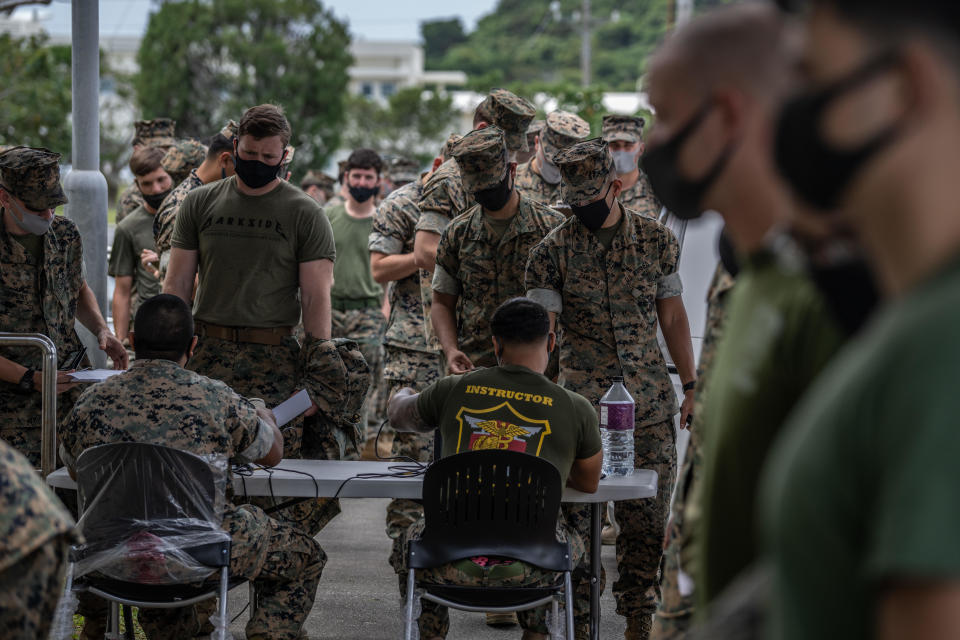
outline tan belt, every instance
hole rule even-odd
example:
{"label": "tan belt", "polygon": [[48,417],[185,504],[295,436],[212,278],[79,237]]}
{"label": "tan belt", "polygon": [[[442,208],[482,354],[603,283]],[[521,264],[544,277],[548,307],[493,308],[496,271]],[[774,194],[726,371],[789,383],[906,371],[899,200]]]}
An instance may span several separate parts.
{"label": "tan belt", "polygon": [[195,322],[198,334],[202,337],[211,337],[238,343],[248,343],[278,346],[284,344],[284,338],[293,335],[293,327],[256,328],[252,327],[237,327],[223,326],[200,321]]}

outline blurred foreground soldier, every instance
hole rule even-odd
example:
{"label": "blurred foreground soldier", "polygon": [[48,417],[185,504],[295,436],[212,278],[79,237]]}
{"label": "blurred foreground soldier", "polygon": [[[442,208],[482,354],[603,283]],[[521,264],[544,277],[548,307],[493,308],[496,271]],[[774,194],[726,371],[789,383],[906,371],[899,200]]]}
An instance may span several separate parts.
{"label": "blurred foreground soldier", "polygon": [[[237,132],[237,123],[231,119],[221,130],[210,139],[205,156],[201,164],[190,172],[171,192],[163,201],[154,219],[154,234],[159,263],[159,276],[161,280],[165,277],[170,258],[171,242],[178,212],[187,194],[204,185],[234,175],[233,150],[233,140]],[[163,158],[166,163],[171,151]]]}
{"label": "blurred foreground soldier", "polygon": [[[197,343],[189,306],[177,296],[159,295],[143,302],[136,316],[134,342],[137,358],[129,370],[85,391],[67,419],[62,435],[61,456],[73,474],[76,460],[88,448],[118,442],[135,442],[161,445],[200,455],[221,455],[232,463],[257,463],[271,468],[281,461],[284,441],[272,414],[260,401],[244,399],[223,383],[184,369]],[[221,527],[232,536],[230,575],[250,579],[257,589],[258,607],[246,625],[247,639],[301,639],[301,627],[312,607],[326,555],[310,536],[283,522],[273,519],[254,505],[235,506],[227,500]],[[191,638],[210,630],[202,629],[193,606],[175,609],[139,609],[139,622],[151,640]]]}
{"label": "blurred foreground soldier", "polygon": [[661,207],[654,194],[646,175],[640,170],[638,162],[644,151],[643,130],[645,123],[643,117],[624,115],[605,115],[602,121],[602,137],[608,144],[615,163],[618,177],[624,184],[620,200],[626,207],[658,220]]}
{"label": "blurred foreground soldier", "polygon": [[387,169],[387,178],[389,182],[389,189],[388,193],[400,187],[419,179],[420,175],[420,166],[415,160],[405,157],[399,156],[391,159]]}
{"label": "blurred foreground soldier", "polygon": [[6,640],[35,640],[48,637],[64,582],[70,544],[76,541],[73,519],[37,473],[30,462],[5,442],[0,439],[0,603],[0,635]]}
{"label": "blurred foreground soldier", "polygon": [[[57,347],[58,369],[63,369],[83,348],[75,329],[77,320],[96,337],[101,347],[120,369],[127,366],[127,352],[110,331],[100,312],[95,296],[84,280],[81,237],[73,221],[54,214],[54,208],[68,202],[60,184],[59,155],[42,148],[14,147],[0,155],[0,331],[18,333],[40,333],[49,337]],[[42,356],[37,348],[0,346],[0,437],[25,455],[35,467],[41,464],[41,380]],[[57,374],[58,417],[66,415],[79,393],[64,370]]]}
{"label": "blurred foreground soldier", "polygon": [[[679,245],[667,227],[621,205],[617,198],[622,187],[606,143],[597,137],[560,151],[554,158],[563,175],[562,197],[574,213],[532,250],[525,277],[529,297],[544,304],[563,331],[560,348],[560,385],[583,395],[596,407],[615,376],[620,376],[636,402],[635,427],[635,467],[656,470],[660,485],[656,499],[615,502],[615,517],[621,529],[616,546],[619,578],[614,587],[618,613],[627,618],[627,639],[647,640],[658,599],[658,569],[676,471],[675,427],[676,397],[656,335],[660,326],[685,390],[680,423],[685,424],[692,407],[695,372],[691,340],[678,269]],[[563,505],[569,523],[577,527],[585,541],[589,539],[589,508],[583,505]],[[583,579],[577,586],[577,598],[589,600],[589,582]],[[578,617],[578,626],[587,624],[587,617]]]}
{"label": "blurred foreground soldier", "polygon": [[[337,258],[333,272],[334,283],[331,291],[332,337],[337,338],[348,338],[358,343],[371,372],[371,381],[380,379],[382,343],[382,335],[385,319],[382,311],[383,289],[374,279],[371,271],[368,244],[376,208],[376,198],[381,180],[382,160],[373,149],[355,149],[348,158],[345,173],[348,189],[347,198],[343,205],[332,206],[324,209],[334,234]],[[368,431],[367,416],[373,397],[372,390],[368,395],[361,413],[360,424],[365,433],[360,434],[365,442],[371,442],[377,433]]]}
{"label": "blurred foreground soldier", "polygon": [[[175,133],[175,122],[169,118],[158,118],[151,120],[142,120],[134,123],[135,133],[132,143],[134,151],[144,147],[156,147],[165,151],[172,147],[176,144]],[[131,184],[118,198],[116,209],[116,223],[120,222],[142,204],[142,197],[136,184]]]}
{"label": "blurred foreground soldier", "polygon": [[301,181],[300,186],[303,191],[313,198],[316,202],[322,206],[333,196],[334,179],[322,172],[309,170]]}
{"label": "blurred foreground soldier", "polygon": [[491,367],[498,363],[490,341],[490,308],[523,294],[523,276],[530,250],[552,229],[564,221],[563,215],[518,193],[514,186],[517,167],[507,150],[504,133],[496,126],[470,132],[454,145],[452,153],[458,165],[464,190],[478,203],[455,218],[445,229],[437,251],[437,264],[433,278],[432,323],[444,353],[448,370],[453,374],[462,374],[478,366]]}
{"label": "blurred foreground soldier", "polygon": [[[242,395],[262,398],[271,408],[290,397],[299,387],[302,372],[329,357],[330,319],[330,297],[335,249],[331,226],[314,200],[279,177],[285,148],[292,131],[280,108],[267,104],[248,109],[240,122],[234,144],[235,175],[200,187],[187,195],[180,208],[173,237],[171,258],[163,290],[190,301],[198,268],[201,285],[195,300],[194,313],[199,341],[189,367],[201,374],[224,381]],[[303,422],[298,420],[285,427],[285,457],[300,457]],[[307,336],[302,347],[293,336],[293,328],[301,318]],[[311,400],[317,405],[327,402],[311,387]],[[305,524],[308,530],[320,525]]]}
{"label": "blurred foreground soldier", "polygon": [[535,119],[528,127],[526,135],[528,150],[517,152],[517,159],[518,167],[530,161],[536,153],[536,145],[537,139],[542,133],[545,126],[545,120],[539,119]]}
{"label": "blurred foreground soldier", "polygon": [[648,81],[651,100],[659,115],[644,158],[645,167],[663,204],[679,218],[689,219],[708,209],[718,210],[725,220],[725,230],[740,256],[741,270],[728,308],[728,324],[706,387],[702,477],[696,480],[701,515],[695,537],[695,596],[700,613],[709,614],[708,607],[759,555],[755,503],[761,469],[772,444],[797,401],[842,344],[843,337],[826,304],[808,276],[802,254],[785,232],[795,217],[789,192],[776,174],[770,142],[779,102],[789,89],[793,59],[784,44],[793,41],[776,9],[768,6],[747,5],[711,12],[674,33],[652,60]]}
{"label": "blurred foreground soldier", "polygon": [[[563,485],[589,493],[596,491],[600,478],[602,454],[596,411],[584,397],[556,385],[543,375],[556,341],[548,314],[542,306],[526,298],[513,298],[496,309],[491,318],[492,344],[498,360],[498,366],[444,378],[418,393],[402,388],[389,404],[390,422],[399,430],[431,432],[439,425],[443,442],[442,456],[483,449],[509,449],[544,458],[557,466]],[[420,574],[426,580],[440,583],[493,586],[503,582],[517,587],[555,584],[556,576],[520,561],[500,562],[487,558],[467,558]],[[421,638],[445,638],[450,625],[446,608],[422,599],[422,612],[418,621]],[[557,531],[558,539],[570,541],[575,576],[586,576],[588,572],[585,544],[577,530],[559,517]],[[548,639],[545,606],[518,613],[524,640]],[[406,549],[390,558],[395,567],[406,574]],[[422,517],[409,531],[406,538],[416,538],[424,527]],[[589,601],[574,603],[579,612]]]}
{"label": "blurred foreground soldier", "polygon": [[117,225],[111,250],[108,274],[116,279],[112,303],[114,330],[118,340],[127,341],[132,319],[142,301],[159,293],[162,287],[155,270],[141,260],[142,254],[147,251],[155,253],[156,246],[153,235],[154,217],[165,198],[170,194],[172,185],[171,176],[161,167],[164,153],[160,148],[148,147],[136,150],[131,158],[129,165],[142,198],[142,204]]}
{"label": "blurred foreground soldier", "polygon": [[536,139],[536,148],[533,158],[526,163],[518,165],[516,172],[516,188],[520,194],[532,200],[548,206],[556,204],[559,199],[561,178],[559,170],[552,160],[556,153],[565,148],[590,137],[590,128],[587,122],[575,114],[563,111],[554,111],[547,116],[544,126]]}
{"label": "blurred foreground soldier", "polygon": [[[390,313],[384,335],[384,375],[391,398],[400,388],[409,387],[416,391],[424,389],[443,375],[444,367],[439,349],[426,341],[421,293],[421,275],[413,256],[415,228],[421,212],[417,205],[423,185],[435,169],[448,159],[452,145],[461,137],[455,134],[450,136],[428,172],[417,180],[395,190],[378,206],[369,239],[370,265],[373,278],[382,285],[393,283],[388,289]],[[393,553],[400,557],[400,535],[422,515],[422,507],[417,501],[394,498],[387,507],[386,533],[394,542]],[[402,432],[395,435],[397,455],[429,463],[433,456],[433,433]],[[398,574],[401,589],[405,584],[405,575]]]}
{"label": "blurred foreground soldier", "polygon": [[794,412],[767,465],[762,498],[763,522],[775,575],[770,638],[925,639],[960,637],[960,557],[956,552],[960,525],[953,489],[960,480],[956,454],[960,447],[956,377],[960,353],[960,221],[957,211],[960,188],[955,169],[960,161],[960,66],[955,49],[960,36],[960,5],[930,0],[903,3],[890,0],[816,0],[805,20],[805,40],[801,65],[808,86],[784,105],[778,124],[775,150],[781,172],[804,203],[851,223],[866,250],[887,303],[821,375]]}

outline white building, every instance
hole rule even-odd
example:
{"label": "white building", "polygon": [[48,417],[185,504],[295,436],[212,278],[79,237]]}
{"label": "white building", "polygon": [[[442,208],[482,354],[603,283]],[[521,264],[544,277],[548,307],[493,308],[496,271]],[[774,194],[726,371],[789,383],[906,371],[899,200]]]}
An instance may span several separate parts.
{"label": "white building", "polygon": [[468,79],[463,71],[425,71],[424,66],[424,55],[422,46],[414,42],[392,41],[372,41],[356,39],[351,42],[350,52],[354,58],[354,63],[349,69],[349,90],[352,94],[360,95],[377,100],[385,100],[401,89],[411,87],[422,87],[426,88],[464,85]]}

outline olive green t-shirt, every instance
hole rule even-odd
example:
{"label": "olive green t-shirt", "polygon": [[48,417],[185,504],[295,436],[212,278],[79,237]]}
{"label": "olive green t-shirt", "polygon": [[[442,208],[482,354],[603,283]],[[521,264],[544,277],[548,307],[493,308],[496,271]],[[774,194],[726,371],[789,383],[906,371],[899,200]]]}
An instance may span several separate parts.
{"label": "olive green t-shirt", "polygon": [[374,217],[362,218],[354,218],[347,213],[344,204],[324,209],[333,230],[337,259],[334,268],[334,284],[330,297],[335,298],[356,300],[382,297],[382,288],[373,278],[370,266],[369,237],[373,227]]}
{"label": "olive green t-shirt", "polygon": [[21,235],[10,233],[11,237],[27,250],[34,259],[38,261],[42,261],[43,255],[43,236],[29,233]]}
{"label": "olive green t-shirt", "polygon": [[788,415],[806,389],[842,345],[843,338],[821,295],[807,276],[800,258],[789,244],[778,253],[766,247],[745,258],[729,303],[727,320],[706,386],[703,408],[702,482],[700,488],[701,516],[697,533],[695,591],[701,612],[760,555],[756,533],[756,498],[761,468]]}
{"label": "olive green t-shirt", "polygon": [[116,225],[113,244],[111,250],[108,274],[114,277],[133,276],[131,295],[131,322],[141,302],[161,292],[161,282],[141,263],[140,254],[143,249],[155,250],[155,242],[152,229],[154,218],[141,204]]}
{"label": "olive green t-shirt", "polygon": [[495,218],[485,213],[484,214],[484,220],[495,242],[499,243],[500,240],[503,236],[516,214],[507,218]]}
{"label": "olive green t-shirt", "polygon": [[960,447],[960,393],[956,393],[960,355],[960,259],[934,277],[880,311],[873,321],[838,355],[810,389],[789,420],[764,469],[760,506],[765,540],[774,573],[774,588],[771,592],[772,629],[764,637],[780,640],[817,638],[870,639],[878,637],[875,625],[884,587],[893,582],[941,581],[948,585],[960,580],[960,513],[957,504],[960,469],[957,458]]}
{"label": "olive green t-shirt", "polygon": [[597,412],[587,399],[554,383],[542,375],[519,365],[505,365],[442,378],[420,393],[417,405],[420,416],[428,424],[441,426],[442,456],[480,449],[505,449],[523,452],[549,460],[559,470],[564,487],[574,460],[593,456],[601,450],[601,444]]}
{"label": "olive green t-shirt", "polygon": [[178,214],[172,242],[174,248],[198,251],[200,284],[193,314],[198,320],[227,326],[258,327],[294,326],[300,321],[299,263],[336,258],[333,233],[329,222],[317,203],[298,188],[283,180],[271,192],[258,196],[250,196],[239,192],[235,176],[199,187],[187,195]]}
{"label": "olive green t-shirt", "polygon": [[612,244],[613,239],[617,234],[622,223],[623,217],[621,216],[620,221],[616,225],[606,228],[600,228],[593,232],[598,240],[604,248],[604,250],[609,250]]}

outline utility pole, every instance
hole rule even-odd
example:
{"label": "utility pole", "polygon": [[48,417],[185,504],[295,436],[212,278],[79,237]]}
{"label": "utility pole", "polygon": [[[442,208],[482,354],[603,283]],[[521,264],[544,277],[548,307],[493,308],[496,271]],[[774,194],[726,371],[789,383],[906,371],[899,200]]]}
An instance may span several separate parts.
{"label": "utility pole", "polygon": [[580,65],[581,67],[581,84],[585,87],[590,85],[592,81],[591,66],[592,68],[592,52],[591,48],[592,44],[591,4],[591,0],[582,0],[582,35]]}
{"label": "utility pole", "polygon": [[[77,224],[84,246],[83,256],[87,283],[96,296],[102,315],[107,318],[107,187],[105,178],[99,168],[99,0],[72,0],[72,169],[65,177],[64,186],[69,202],[66,206],[66,215]],[[78,331],[95,366],[105,367],[106,358],[93,335],[78,323]]]}
{"label": "utility pole", "polygon": [[693,16],[694,4],[694,0],[676,0],[676,26],[681,26],[690,20]]}

